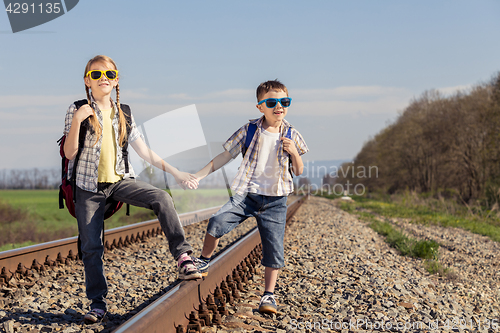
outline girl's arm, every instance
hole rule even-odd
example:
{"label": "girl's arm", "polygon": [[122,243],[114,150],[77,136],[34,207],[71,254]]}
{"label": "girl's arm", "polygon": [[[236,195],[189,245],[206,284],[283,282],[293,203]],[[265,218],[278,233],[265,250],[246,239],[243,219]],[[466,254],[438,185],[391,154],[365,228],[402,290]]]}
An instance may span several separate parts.
{"label": "girl's arm", "polygon": [[204,178],[210,174],[214,172],[229,162],[232,158],[231,154],[230,154],[227,150],[222,153],[218,155],[212,160],[203,168],[195,174],[196,178],[200,180]]}
{"label": "girl's arm", "polygon": [[69,132],[66,138],[63,150],[65,155],[68,160],[72,160],[75,158],[78,151],[80,127],[81,123],[88,117],[93,115],[94,113],[93,109],[87,104],[82,106],[74,112]]}
{"label": "girl's arm", "polygon": [[184,184],[191,188],[197,188],[198,182],[195,176],[186,172],[182,172],[177,169],[166,162],[162,159],[153,151],[148,147],[140,137],[134,141],[130,143],[133,148],[141,158],[145,160],[152,165],[164,171],[173,175],[179,185],[184,188]]}

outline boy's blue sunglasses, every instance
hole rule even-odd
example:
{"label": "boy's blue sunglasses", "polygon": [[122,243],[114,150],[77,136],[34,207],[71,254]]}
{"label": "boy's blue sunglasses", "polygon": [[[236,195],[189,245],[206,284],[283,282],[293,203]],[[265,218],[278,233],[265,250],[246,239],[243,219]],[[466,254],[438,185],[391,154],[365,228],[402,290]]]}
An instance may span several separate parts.
{"label": "boy's blue sunglasses", "polygon": [[265,102],[266,103],[266,107],[270,108],[274,108],[277,104],[279,101],[283,108],[284,107],[289,107],[291,104],[292,99],[288,97],[279,99],[273,98],[264,99],[257,104],[259,105]]}

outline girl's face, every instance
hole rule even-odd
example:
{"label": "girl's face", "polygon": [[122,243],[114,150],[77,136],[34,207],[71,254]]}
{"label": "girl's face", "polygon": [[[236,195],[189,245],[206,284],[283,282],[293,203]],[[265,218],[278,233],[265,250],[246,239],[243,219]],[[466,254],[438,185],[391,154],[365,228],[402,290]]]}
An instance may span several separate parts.
{"label": "girl's face", "polygon": [[[96,80],[92,80],[88,75],[84,79],[86,86],[90,88],[94,97],[95,98],[99,98],[111,94],[112,90],[118,85],[119,77],[113,80],[109,80],[105,75],[102,75],[100,79]],[[90,66],[89,71],[94,70],[101,70],[103,71],[112,69],[113,70],[117,69],[110,63],[106,62],[95,62]]]}

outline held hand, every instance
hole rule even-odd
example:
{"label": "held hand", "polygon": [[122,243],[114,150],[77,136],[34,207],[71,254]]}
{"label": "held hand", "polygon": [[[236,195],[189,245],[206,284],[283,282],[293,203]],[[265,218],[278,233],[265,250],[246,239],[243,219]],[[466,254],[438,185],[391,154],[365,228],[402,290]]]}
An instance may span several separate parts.
{"label": "held hand", "polygon": [[90,116],[94,115],[94,112],[92,108],[87,104],[86,104],[82,106],[77,110],[75,112],[73,118],[80,123]]}
{"label": "held hand", "polygon": [[193,189],[197,188],[198,184],[198,181],[196,177],[190,173],[177,171],[177,172],[173,175],[177,183],[184,189],[188,188]]}
{"label": "held hand", "polygon": [[199,174],[200,172],[199,170],[199,172],[193,175],[195,178],[194,180],[186,181],[182,183],[188,188],[191,189],[197,189],[199,184],[199,180],[200,182],[204,177]]}
{"label": "held hand", "polygon": [[298,152],[295,144],[293,140],[290,139],[285,137],[281,137],[281,139],[283,142],[283,149],[291,155],[298,155]]}
{"label": "held hand", "polygon": [[192,181],[187,181],[189,182],[183,181],[182,183],[184,187],[184,189],[186,188],[190,189],[194,189],[193,190],[198,188],[198,182]]}

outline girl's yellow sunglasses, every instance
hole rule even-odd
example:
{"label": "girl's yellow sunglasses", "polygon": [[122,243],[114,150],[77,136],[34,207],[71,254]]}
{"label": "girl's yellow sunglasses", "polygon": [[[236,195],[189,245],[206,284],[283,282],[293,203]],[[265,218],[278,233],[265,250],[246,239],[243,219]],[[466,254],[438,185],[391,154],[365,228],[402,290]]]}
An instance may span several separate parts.
{"label": "girl's yellow sunglasses", "polygon": [[89,77],[93,80],[99,80],[102,76],[103,74],[107,79],[111,80],[115,80],[118,76],[118,70],[107,70],[103,71],[99,70],[92,70],[88,72],[87,72],[86,76],[91,76]]}

